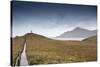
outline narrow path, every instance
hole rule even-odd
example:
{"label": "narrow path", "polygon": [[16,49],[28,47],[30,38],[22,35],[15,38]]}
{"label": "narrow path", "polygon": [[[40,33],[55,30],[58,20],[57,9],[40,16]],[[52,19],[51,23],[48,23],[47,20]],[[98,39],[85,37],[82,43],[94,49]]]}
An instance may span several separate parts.
{"label": "narrow path", "polygon": [[26,42],[25,42],[23,51],[21,55],[20,66],[28,66],[28,61],[26,55]]}

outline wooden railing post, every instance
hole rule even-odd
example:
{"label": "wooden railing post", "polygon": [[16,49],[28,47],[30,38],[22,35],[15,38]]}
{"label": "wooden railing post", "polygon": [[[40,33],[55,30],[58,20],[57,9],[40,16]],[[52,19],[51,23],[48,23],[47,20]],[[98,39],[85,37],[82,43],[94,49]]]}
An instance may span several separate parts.
{"label": "wooden railing post", "polygon": [[14,66],[20,66],[21,55],[24,49],[24,45],[26,41],[26,36],[24,36],[24,41],[21,47],[17,57],[15,62]]}

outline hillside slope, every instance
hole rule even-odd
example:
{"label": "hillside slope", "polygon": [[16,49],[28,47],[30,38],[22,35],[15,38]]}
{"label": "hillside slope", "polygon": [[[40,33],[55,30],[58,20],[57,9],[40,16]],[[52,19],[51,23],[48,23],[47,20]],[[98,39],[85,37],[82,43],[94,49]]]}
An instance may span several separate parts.
{"label": "hillside slope", "polygon": [[91,45],[91,43],[86,43],[79,41],[67,41],[53,40],[43,36],[31,33],[27,34],[26,35],[26,44],[27,42],[26,50],[28,61],[30,65],[39,64],[47,64],[62,63],[66,63],[75,62],[90,61],[95,61],[97,60],[96,47],[96,43],[95,43]]}
{"label": "hillside slope", "polygon": [[24,40],[24,36],[18,36],[14,38],[11,38],[12,42],[11,44],[12,50],[12,58],[11,56],[12,60],[11,59],[12,63],[10,64],[15,65],[17,57],[18,57],[19,53],[20,53],[23,46]]}
{"label": "hillside slope", "polygon": [[91,36],[93,37],[89,37],[83,40],[84,41],[96,41],[97,40],[97,36]]}

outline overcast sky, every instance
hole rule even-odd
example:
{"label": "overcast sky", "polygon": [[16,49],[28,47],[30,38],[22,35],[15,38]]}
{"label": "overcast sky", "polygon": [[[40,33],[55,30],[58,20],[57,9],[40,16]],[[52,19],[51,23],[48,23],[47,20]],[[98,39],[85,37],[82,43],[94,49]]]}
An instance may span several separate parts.
{"label": "overcast sky", "polygon": [[64,4],[55,4],[45,3],[29,2],[13,1],[12,6],[12,30],[13,28],[12,32],[13,36],[20,35],[22,35],[31,31],[30,30],[34,31],[32,32],[35,33],[39,34],[49,37],[54,37],[59,35],[66,31],[74,29],[76,27],[80,27],[92,30],[97,29],[97,7],[95,6],[78,5]]}

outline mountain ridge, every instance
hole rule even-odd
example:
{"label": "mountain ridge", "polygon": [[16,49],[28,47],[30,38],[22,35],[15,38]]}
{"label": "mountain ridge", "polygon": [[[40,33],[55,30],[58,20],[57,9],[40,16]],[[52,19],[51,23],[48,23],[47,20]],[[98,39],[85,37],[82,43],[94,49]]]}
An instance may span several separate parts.
{"label": "mountain ridge", "polygon": [[56,38],[85,38],[89,37],[94,36],[97,34],[97,30],[90,30],[78,27],[76,27],[76,28],[70,31],[65,32],[60,35],[55,37]]}

